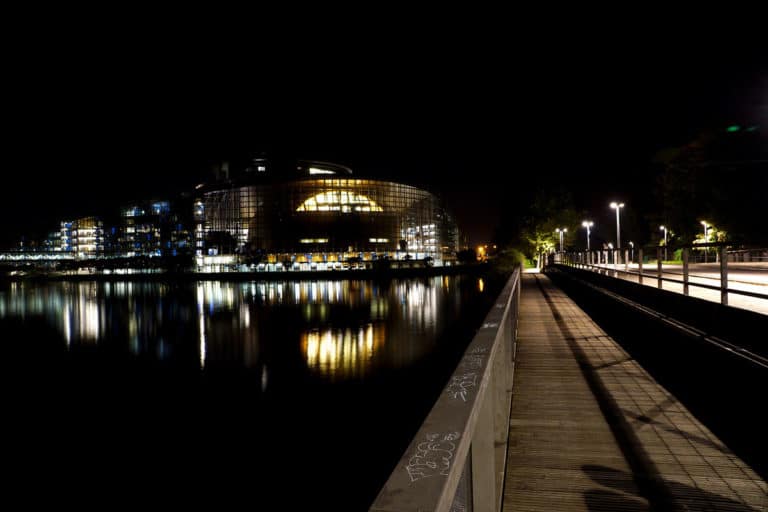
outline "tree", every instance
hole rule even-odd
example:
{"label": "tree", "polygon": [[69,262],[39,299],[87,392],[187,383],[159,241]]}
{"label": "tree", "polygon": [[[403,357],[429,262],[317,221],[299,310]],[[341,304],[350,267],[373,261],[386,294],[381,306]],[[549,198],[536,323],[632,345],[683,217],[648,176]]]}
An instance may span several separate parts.
{"label": "tree", "polygon": [[529,204],[505,218],[495,236],[496,243],[502,247],[515,248],[529,258],[535,257],[538,253],[559,250],[559,236],[555,230],[566,228],[569,235],[566,239],[566,246],[572,245],[583,216],[578,213],[573,206],[573,198],[569,192],[561,188],[552,188],[545,190],[540,190]]}
{"label": "tree", "polygon": [[768,145],[763,134],[756,130],[737,130],[732,127],[717,132],[704,133],[685,145],[660,151],[655,158],[661,169],[657,182],[656,195],[667,224],[677,227],[677,233],[685,241],[692,241],[703,234],[700,222],[704,220],[716,227],[719,232],[727,232],[731,240],[759,243],[768,242],[768,230],[764,225],[764,197],[768,184]]}

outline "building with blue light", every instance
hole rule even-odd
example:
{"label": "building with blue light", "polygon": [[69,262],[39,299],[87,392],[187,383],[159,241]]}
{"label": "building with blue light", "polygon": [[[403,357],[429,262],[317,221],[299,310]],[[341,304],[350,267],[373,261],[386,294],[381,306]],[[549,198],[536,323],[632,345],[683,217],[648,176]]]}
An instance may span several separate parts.
{"label": "building with blue light", "polygon": [[121,221],[118,230],[118,241],[116,245],[117,255],[128,257],[145,256],[149,257],[174,256],[192,252],[190,233],[178,212],[172,210],[170,201],[148,201],[135,203],[123,208],[120,217]]}

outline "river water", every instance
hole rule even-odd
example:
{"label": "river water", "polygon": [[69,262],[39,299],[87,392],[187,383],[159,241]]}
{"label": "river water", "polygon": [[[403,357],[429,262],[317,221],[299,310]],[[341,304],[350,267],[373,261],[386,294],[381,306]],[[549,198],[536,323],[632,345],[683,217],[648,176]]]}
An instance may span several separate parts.
{"label": "river water", "polygon": [[122,504],[173,506],[209,504],[218,508],[249,507],[258,510],[292,510],[297,507],[325,510],[365,510],[401,455],[499,291],[498,283],[476,276],[439,276],[420,279],[246,282],[7,282],[0,284],[0,326],[5,465],[14,471],[3,487],[31,502],[113,507]]}

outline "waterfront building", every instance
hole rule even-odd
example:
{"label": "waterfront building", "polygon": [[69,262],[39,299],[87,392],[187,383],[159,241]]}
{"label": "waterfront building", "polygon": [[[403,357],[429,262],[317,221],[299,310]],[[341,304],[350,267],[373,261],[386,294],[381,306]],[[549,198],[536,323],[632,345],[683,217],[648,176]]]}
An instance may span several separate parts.
{"label": "waterfront building", "polygon": [[298,160],[278,162],[258,158],[238,167],[223,164],[217,169],[215,182],[198,185],[194,206],[196,262],[200,270],[323,270],[374,266],[378,262],[420,261],[426,264],[451,264],[458,248],[458,233],[455,223],[437,196],[426,190],[402,183],[355,177],[348,167],[333,163]]}
{"label": "waterfront building", "polygon": [[89,259],[104,255],[104,239],[103,224],[100,218],[91,216],[73,220],[67,220],[61,221],[59,233],[58,237],[51,235],[49,237],[51,249],[56,252],[61,252],[73,255],[76,259]]}
{"label": "waterfront building", "polygon": [[152,257],[161,256],[176,256],[184,252],[191,252],[191,242],[190,235],[179,213],[173,210],[169,201],[161,200],[134,203],[121,209],[120,222],[117,249],[118,255],[127,257],[144,256]]}

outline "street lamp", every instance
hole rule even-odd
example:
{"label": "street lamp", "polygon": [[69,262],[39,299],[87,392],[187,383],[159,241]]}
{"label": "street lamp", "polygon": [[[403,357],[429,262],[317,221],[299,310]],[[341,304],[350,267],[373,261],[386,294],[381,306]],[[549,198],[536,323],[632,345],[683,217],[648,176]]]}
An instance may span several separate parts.
{"label": "street lamp", "polygon": [[[706,221],[702,220],[701,223],[703,225],[704,229],[704,243],[706,244],[708,241],[708,229],[709,225]],[[704,248],[704,262],[707,263],[707,259],[708,253],[706,245]]]}
{"label": "street lamp", "polygon": [[587,232],[587,250],[589,253],[590,249],[590,228],[595,224],[591,221],[584,220],[581,225],[586,228]]}
{"label": "street lamp", "polygon": [[629,241],[630,249],[630,263],[634,260],[633,255],[634,243],[631,241]]}
{"label": "street lamp", "polygon": [[660,226],[660,230],[664,230],[664,239],[665,255],[664,259],[668,261],[667,244],[667,235],[668,231],[666,227],[664,225]]}
{"label": "street lamp", "polygon": [[616,214],[617,236],[617,249],[621,249],[620,236],[620,222],[619,215],[620,209],[624,207],[624,203],[611,202],[610,205],[611,208],[616,210]]}
{"label": "street lamp", "polygon": [[559,233],[560,251],[562,254],[563,250],[563,245],[564,233],[567,232],[567,228],[556,228],[556,230],[555,231]]}

